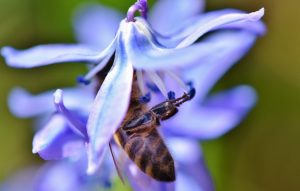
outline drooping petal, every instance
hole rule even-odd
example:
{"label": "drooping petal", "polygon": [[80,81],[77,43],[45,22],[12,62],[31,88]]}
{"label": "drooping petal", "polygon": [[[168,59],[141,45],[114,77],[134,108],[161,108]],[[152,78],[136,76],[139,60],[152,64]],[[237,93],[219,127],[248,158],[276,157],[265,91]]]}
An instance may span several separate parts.
{"label": "drooping petal", "polygon": [[201,149],[199,145],[198,141],[186,138],[178,137],[168,137],[166,140],[171,153],[176,163],[176,181],[175,186],[176,184],[176,190],[197,191],[214,191],[214,185],[210,174],[205,164],[202,153]]}
{"label": "drooping petal", "polygon": [[[25,90],[21,88],[16,88],[11,91],[9,96],[8,103],[10,110],[15,116],[25,118],[35,117],[39,115],[50,113],[55,111],[55,107],[53,103],[53,91],[48,91],[37,95],[33,95],[29,93]],[[88,90],[92,87],[86,86],[78,88],[65,88],[64,91],[65,103],[70,109],[80,111],[87,114],[91,106],[93,99],[93,92]]]}
{"label": "drooping petal", "polygon": [[33,153],[38,153],[43,159],[48,160],[54,160],[61,159],[67,157],[76,157],[80,156],[83,152],[85,147],[84,146],[84,139],[80,136],[76,134],[67,126],[67,122],[65,121],[64,117],[58,114],[54,114],[45,127],[38,131],[35,135],[33,141]]}
{"label": "drooping petal", "polygon": [[93,106],[90,113],[87,125],[88,135],[90,139],[88,146],[89,165],[88,169],[88,173],[94,173],[102,162],[105,151],[111,138],[121,123],[126,113],[128,108],[130,95],[133,76],[133,70],[131,60],[127,59],[126,54],[124,54],[121,49],[116,52],[115,62],[112,67],[110,71],[107,75],[94,101]]}
{"label": "drooping petal", "polygon": [[160,1],[157,1],[153,8],[149,17],[150,22],[155,30],[162,34],[170,34],[170,33],[175,31],[178,27],[178,23],[181,23],[190,18],[198,14],[203,10],[205,2],[202,0],[164,0]]}
{"label": "drooping petal", "polygon": [[6,59],[6,63],[11,67],[22,68],[29,68],[42,66],[56,63],[67,62],[78,62],[82,61],[96,63],[100,61],[104,58],[110,53],[114,50],[114,41],[108,47],[101,52],[99,50],[93,49],[87,46],[82,45],[62,44],[57,44],[41,45],[37,46],[24,50],[18,50],[11,47],[5,47],[1,49],[1,54]]}
{"label": "drooping petal", "polygon": [[180,48],[188,46],[195,42],[196,40],[204,34],[214,29],[219,28],[224,25],[236,22],[242,22],[251,21],[255,22],[259,20],[264,14],[264,8],[261,9],[257,11],[248,14],[244,13],[235,13],[222,15],[216,18],[211,20],[210,22],[206,22],[205,24],[201,22],[200,23],[197,28],[196,26],[194,31],[175,47]]}
{"label": "drooping petal", "polygon": [[256,94],[254,90],[250,87],[246,86],[239,86],[232,89],[221,93],[214,96],[205,101],[202,106],[200,102],[189,109],[182,109],[180,113],[175,116],[167,121],[162,125],[164,126],[163,130],[168,133],[174,134],[180,136],[185,136],[192,137],[203,140],[210,139],[214,139],[219,137],[226,133],[238,125],[240,122],[251,109],[254,105],[256,101]]}
{"label": "drooping petal", "polygon": [[75,14],[74,21],[74,27],[76,36],[79,42],[85,44],[95,47],[101,50],[108,46],[113,39],[117,31],[119,24],[122,19],[122,15],[114,10],[104,6],[97,4],[87,4],[79,8]]}

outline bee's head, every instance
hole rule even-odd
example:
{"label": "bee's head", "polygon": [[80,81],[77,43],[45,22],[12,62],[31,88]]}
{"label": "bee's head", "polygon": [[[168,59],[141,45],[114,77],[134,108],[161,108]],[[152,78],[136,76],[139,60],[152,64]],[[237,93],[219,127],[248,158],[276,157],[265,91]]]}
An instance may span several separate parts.
{"label": "bee's head", "polygon": [[174,104],[173,105],[172,101],[168,100],[168,101],[163,102],[155,106],[150,110],[155,113],[157,117],[161,119],[161,120],[165,120],[168,119],[173,116],[178,112],[178,110]]}

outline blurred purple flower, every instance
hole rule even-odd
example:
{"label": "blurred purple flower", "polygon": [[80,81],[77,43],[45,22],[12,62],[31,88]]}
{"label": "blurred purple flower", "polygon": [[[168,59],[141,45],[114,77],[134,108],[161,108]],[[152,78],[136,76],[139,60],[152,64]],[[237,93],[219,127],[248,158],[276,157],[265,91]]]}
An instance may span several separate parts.
{"label": "blurred purple flower", "polygon": [[92,176],[86,176],[85,171],[82,166],[83,162],[75,161],[62,160],[58,162],[49,162],[39,167],[31,167],[16,173],[16,175],[9,178],[3,182],[0,186],[0,190],[7,191],[54,191],[87,191],[85,190],[94,191],[98,190],[101,188],[105,188],[107,189],[111,187],[111,177],[106,173],[102,173],[103,176],[96,175]]}
{"label": "blurred purple flower", "polygon": [[[85,125],[88,114],[88,109],[93,100],[89,93],[85,93],[87,88],[83,88],[69,88],[65,90],[66,96],[70,100],[66,103],[71,107],[73,111],[66,108],[63,101],[62,90],[57,90],[53,96],[48,92],[38,95],[33,96],[21,88],[17,88],[12,91],[9,98],[9,105],[12,112],[19,117],[29,117],[48,118],[46,122],[43,120],[38,123],[37,132],[34,137],[33,142],[33,153],[38,153],[44,160],[60,160],[57,162],[47,163],[41,167],[35,170],[25,170],[15,177],[11,178],[0,186],[8,190],[16,191],[25,186],[30,190],[43,191],[53,190],[64,191],[71,191],[97,190],[100,188],[110,188],[114,177],[113,162],[108,154],[105,159],[100,171],[92,175],[86,175],[87,161],[86,148],[87,138]],[[84,95],[84,99],[80,99],[82,95]]]}
{"label": "blurred purple flower", "polygon": [[[128,108],[132,83],[133,71],[137,73],[139,88],[143,95],[142,100],[151,101],[149,105],[153,105],[170,98],[170,95],[180,95],[194,87],[197,93],[193,100],[183,105],[180,114],[163,123],[161,128],[177,165],[177,179],[175,186],[177,190],[213,190],[211,180],[204,164],[202,154],[198,149],[196,140],[203,140],[216,138],[224,134],[237,125],[254,105],[256,98],[254,90],[247,86],[240,86],[205,99],[209,91],[225,72],[250,49],[258,35],[264,34],[265,26],[258,20],[264,15],[264,9],[247,14],[237,10],[224,10],[200,14],[204,3],[200,0],[190,0],[186,1],[174,0],[159,1],[146,20],[147,10],[146,1],[140,0],[129,9],[126,19],[121,20],[122,16],[114,11],[97,5],[88,6],[78,11],[74,21],[76,35],[81,44],[73,45],[42,45],[21,51],[8,47],[2,48],[2,54],[5,58],[9,66],[15,67],[28,68],[41,66],[59,62],[85,61],[93,64],[91,70],[80,81],[86,83],[105,67],[110,59],[114,56],[114,62],[110,71],[107,75],[90,109],[87,125],[77,117],[71,116],[76,114],[67,110],[61,102],[56,103],[58,112],[63,114],[64,120],[54,114],[47,125],[56,124],[51,128],[47,126],[35,136],[34,144],[39,145],[32,150],[45,158],[74,156],[73,151],[82,151],[86,149],[69,149],[78,147],[85,147],[83,143],[87,143],[89,173],[95,172],[101,163],[106,152],[108,143],[123,120]],[[173,190],[175,185],[157,182],[144,175],[133,165],[127,164],[127,176],[134,178],[138,176],[157,190]],[[135,190],[146,190],[132,180],[128,178]],[[67,122],[70,128],[53,129],[58,124]],[[135,11],[140,11],[143,17],[133,17]],[[38,107],[28,113],[40,112]],[[12,110],[21,113],[12,104]],[[44,148],[50,148],[53,143],[53,150],[44,150]],[[190,160],[181,156],[191,155]],[[74,93],[71,97],[82,96]],[[156,95],[157,90],[161,93]],[[151,100],[149,96],[151,91]]]}

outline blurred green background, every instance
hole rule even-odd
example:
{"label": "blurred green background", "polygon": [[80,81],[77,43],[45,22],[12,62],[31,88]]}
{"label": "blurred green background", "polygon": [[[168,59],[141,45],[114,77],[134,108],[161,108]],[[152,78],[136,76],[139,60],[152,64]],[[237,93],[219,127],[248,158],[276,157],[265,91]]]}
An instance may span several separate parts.
{"label": "blurred green background", "polygon": [[[254,86],[260,97],[257,106],[249,116],[239,127],[220,139],[204,143],[204,150],[208,164],[216,183],[217,190],[224,191],[300,191],[300,185],[300,47],[300,20],[299,11],[300,1],[294,0],[279,1],[263,0],[208,0],[206,10],[212,10],[226,8],[236,8],[253,12],[263,6],[267,9],[264,19],[268,27],[268,32],[266,36],[260,39],[250,53],[221,80],[217,87],[224,88],[231,87],[238,84],[250,84]],[[24,87],[33,93],[37,93],[52,88],[75,85],[76,76],[84,72],[84,66],[77,64],[66,64],[46,67],[29,70],[12,69],[7,67],[1,58],[0,63],[0,146],[0,181],[26,166],[41,162],[38,156],[31,155],[32,125],[30,120],[17,119],[10,114],[6,105],[6,101],[8,93],[12,87],[19,86]],[[34,45],[47,43],[74,42],[71,19],[74,9],[82,3],[96,1],[70,0],[0,0],[0,46],[9,45],[19,48],[27,48]],[[97,0],[100,2],[125,12],[134,0]]]}

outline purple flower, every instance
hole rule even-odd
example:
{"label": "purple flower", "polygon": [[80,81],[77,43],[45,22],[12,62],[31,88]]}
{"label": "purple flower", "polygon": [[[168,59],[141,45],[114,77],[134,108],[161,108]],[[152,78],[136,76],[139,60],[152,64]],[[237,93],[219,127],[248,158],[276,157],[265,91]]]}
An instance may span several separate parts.
{"label": "purple flower", "polygon": [[[36,67],[61,62],[84,61],[91,64],[91,69],[83,78],[79,78],[80,82],[88,83],[97,74],[114,58],[113,65],[104,80],[90,109],[86,127],[84,121],[80,121],[81,117],[66,109],[61,98],[56,103],[58,113],[63,114],[64,120],[54,114],[51,119],[55,126],[66,119],[69,126],[66,130],[66,134],[60,136],[64,129],[58,129],[47,132],[47,127],[35,136],[37,148],[33,150],[46,158],[55,158],[59,153],[63,157],[74,155],[69,149],[59,148],[54,144],[54,150],[42,150],[55,143],[61,146],[73,141],[87,144],[88,170],[90,174],[94,173],[103,161],[109,141],[125,117],[129,104],[134,72],[136,73],[139,89],[142,94],[141,101],[148,102],[150,106],[186,93],[196,89],[196,94],[193,100],[181,106],[179,114],[163,123],[161,130],[164,135],[176,162],[178,176],[175,186],[178,190],[183,187],[192,190],[213,190],[210,178],[203,164],[202,154],[196,148],[197,140],[203,140],[217,138],[237,125],[252,107],[256,99],[255,93],[249,86],[239,86],[213,96],[206,98],[209,91],[225,72],[250,49],[258,35],[264,34],[266,27],[258,20],[264,15],[264,9],[247,14],[237,10],[227,10],[217,11],[201,14],[203,2],[199,0],[190,0],[186,1],[174,0],[158,1],[151,14],[147,15],[147,1],[140,0],[130,8],[125,19],[121,20],[120,14],[97,5],[80,10],[75,20],[75,30],[81,44],[57,45],[40,45],[27,50],[18,50],[8,47],[2,48],[2,54],[5,58],[9,66],[24,68]],[[127,164],[127,176],[135,176],[142,177],[158,190],[174,189],[174,185],[155,182],[139,172],[134,165]],[[186,153],[187,148],[191,148],[192,160],[181,160]],[[137,191],[141,189],[134,182],[130,182]],[[143,17],[133,17],[136,11],[140,12]],[[66,139],[69,130],[73,136]],[[194,166],[199,167],[199,171],[195,170]],[[73,137],[75,131],[77,135]]]}
{"label": "purple flower", "polygon": [[[69,191],[70,190],[80,191],[87,190],[94,190],[100,188],[110,188],[114,177],[113,162],[108,154],[100,171],[92,175],[86,175],[87,162],[86,147],[87,141],[86,127],[85,125],[89,107],[93,100],[88,91],[85,91],[89,88],[85,87],[83,88],[69,88],[65,90],[65,96],[69,98],[67,104],[73,110],[69,110],[64,104],[62,90],[55,91],[53,97],[51,91],[38,95],[32,95],[20,88],[17,88],[12,91],[9,98],[9,107],[14,114],[20,117],[38,117],[37,130],[33,140],[33,153],[38,153],[44,160],[60,160],[57,162],[47,163],[34,172],[30,171],[33,175],[25,180],[31,185],[32,190],[42,191],[53,190]],[[18,190],[17,186],[25,186],[22,177],[4,183],[3,187],[12,190]],[[27,175],[26,171],[20,173]],[[62,177],[68,177],[66,180]]]}
{"label": "purple flower", "polygon": [[60,191],[84,191],[88,190],[91,191],[98,190],[101,188],[105,188],[107,189],[111,187],[111,181],[108,173],[102,173],[103,176],[87,176],[84,172],[84,168],[81,162],[77,162],[64,160],[57,162],[49,162],[39,167],[30,167],[21,171],[17,172],[15,176],[10,177],[0,184],[0,190],[18,191],[22,190],[27,191],[53,191],[51,190]]}

